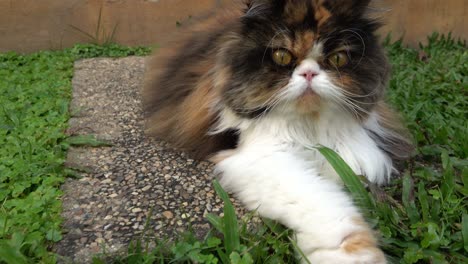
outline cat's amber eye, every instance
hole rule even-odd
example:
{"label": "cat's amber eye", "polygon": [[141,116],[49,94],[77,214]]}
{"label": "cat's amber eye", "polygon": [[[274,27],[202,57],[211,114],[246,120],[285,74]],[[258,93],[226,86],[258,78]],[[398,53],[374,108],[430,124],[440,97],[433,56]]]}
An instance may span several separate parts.
{"label": "cat's amber eye", "polygon": [[277,49],[279,50],[275,50],[272,54],[272,58],[275,63],[281,66],[288,66],[292,64],[293,62],[293,55],[288,50],[284,49]]}
{"label": "cat's amber eye", "polygon": [[346,52],[336,52],[329,57],[328,60],[330,64],[336,67],[342,67],[348,64],[349,60],[348,56]]}

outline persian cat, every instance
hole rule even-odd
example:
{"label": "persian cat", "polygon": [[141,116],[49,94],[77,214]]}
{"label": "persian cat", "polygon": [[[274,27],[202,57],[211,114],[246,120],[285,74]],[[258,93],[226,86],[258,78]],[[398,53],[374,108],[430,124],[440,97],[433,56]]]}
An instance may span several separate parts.
{"label": "persian cat", "polygon": [[260,215],[276,220],[294,230],[299,247],[311,263],[387,263],[370,228],[344,189],[338,176],[322,156],[311,147],[321,144],[335,150],[357,174],[364,175],[373,183],[384,184],[395,170],[392,160],[406,158],[412,149],[404,128],[383,100],[389,74],[387,59],[375,33],[380,24],[369,17],[369,0],[246,0],[238,10],[231,10],[226,14],[206,20],[165,49],[160,49],[149,64],[144,89],[144,105],[149,117],[149,132],[193,153],[198,158],[210,158],[215,162],[221,185],[230,191],[250,210],[257,210]]}

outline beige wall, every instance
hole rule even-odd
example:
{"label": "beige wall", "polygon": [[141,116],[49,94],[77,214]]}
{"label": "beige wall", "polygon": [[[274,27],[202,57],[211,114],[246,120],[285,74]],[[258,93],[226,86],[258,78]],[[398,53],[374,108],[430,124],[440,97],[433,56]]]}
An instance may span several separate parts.
{"label": "beige wall", "polygon": [[[113,40],[119,43],[127,45],[150,45],[156,43],[159,38],[176,30],[176,21],[187,21],[190,16],[205,16],[213,12],[221,1],[217,0],[0,0],[0,51],[14,50],[24,52],[29,52],[44,49],[54,49],[69,47],[78,42],[88,42],[93,41],[79,30],[88,33],[102,42],[109,38],[115,27],[115,33]],[[100,32],[96,33],[100,10],[102,10]]]}
{"label": "beige wall", "polygon": [[[0,52],[11,50],[23,52],[29,52],[46,49],[57,49],[71,46],[76,43],[81,42],[99,41],[103,42],[111,39],[112,32],[115,27],[115,33],[111,40],[126,45],[152,45],[177,30],[176,21],[184,23],[190,23],[190,16],[196,17],[207,16],[218,10],[223,3],[228,3],[233,0],[39,0],[0,0]],[[380,14],[384,15],[387,25],[385,32],[392,31],[396,37],[404,35],[407,42],[413,44],[425,39],[427,35],[434,31],[444,32],[453,31],[456,36],[468,39],[468,0],[375,0]],[[99,18],[101,9],[101,25],[96,33]],[[80,30],[93,36],[93,39],[86,36]]]}
{"label": "beige wall", "polygon": [[452,32],[453,36],[468,40],[468,0],[376,0],[375,4],[381,11],[385,19],[384,20],[387,25],[384,28],[384,32],[392,32],[393,38],[397,38],[404,36],[405,41],[415,47],[420,42],[426,40],[427,36],[434,32],[445,33]]}

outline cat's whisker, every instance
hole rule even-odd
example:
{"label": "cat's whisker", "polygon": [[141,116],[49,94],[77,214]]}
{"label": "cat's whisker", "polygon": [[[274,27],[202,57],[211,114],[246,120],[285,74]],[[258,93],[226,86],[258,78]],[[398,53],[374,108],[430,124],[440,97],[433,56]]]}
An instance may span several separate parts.
{"label": "cat's whisker", "polygon": [[[260,117],[262,117],[266,115],[270,110],[276,108],[280,103],[284,101],[283,97],[287,92],[287,88],[284,88],[277,93],[276,93],[271,97],[275,100],[272,100],[270,106],[269,104],[263,113],[262,113]],[[287,100],[286,101],[287,103]]]}
{"label": "cat's whisker", "polygon": [[[274,108],[283,101],[283,96],[288,93],[287,88],[289,86],[284,87],[284,88],[277,91],[268,99],[257,107],[248,109],[249,111],[247,112],[254,112],[261,109],[265,108],[260,115],[257,116],[257,118],[261,118],[267,114],[270,110]],[[241,109],[244,110],[246,109]]]}
{"label": "cat's whisker", "polygon": [[345,106],[347,108],[346,109],[350,110],[354,113],[357,118],[362,117],[361,113],[368,114],[369,114],[369,112],[358,105],[356,104],[360,102],[357,102],[349,99],[352,99],[348,97],[347,97],[343,94],[343,90],[339,89],[331,89],[332,92],[328,94],[334,102],[341,106]]}
{"label": "cat's whisker", "polygon": [[353,102],[348,100],[348,98],[345,98],[343,101],[347,103],[349,106],[354,108],[354,109],[359,111],[365,114],[369,115],[371,113],[360,106]]}
{"label": "cat's whisker", "polygon": [[[362,44],[362,51],[361,56],[359,60],[354,68],[358,67],[359,65],[362,61],[365,55],[366,49],[366,45],[363,36],[356,31],[361,31],[362,33],[362,30],[357,29],[353,28],[349,28],[349,29],[342,30],[341,32],[350,32],[357,36],[360,40]],[[364,32],[363,32],[364,34],[366,33]]]}
{"label": "cat's whisker", "polygon": [[355,35],[360,39],[363,46],[364,51],[366,48],[364,39],[362,35],[357,32],[358,31],[362,32],[362,33],[366,34],[366,33],[359,29],[353,28],[350,28],[342,30],[339,32],[350,32]]}
{"label": "cat's whisker", "polygon": [[353,99],[342,94],[338,96],[342,101],[352,106],[360,111],[367,113],[369,112],[367,111],[358,105],[359,104],[361,104],[361,102],[359,102]]}
{"label": "cat's whisker", "polygon": [[342,101],[339,97],[335,96],[328,98],[335,103],[335,105],[339,107],[344,112],[351,112],[351,114],[357,118],[359,118],[359,115],[355,109],[351,108],[344,103]]}
{"label": "cat's whisker", "polygon": [[[364,105],[372,105],[376,103],[368,102],[364,102],[362,101],[357,99],[350,96],[348,96],[344,94],[344,96],[345,96],[350,100],[356,103]],[[367,98],[365,97],[360,97],[363,98]]]}
{"label": "cat's whisker", "polygon": [[[255,107],[247,109],[248,110],[247,112],[249,113],[254,112],[261,109],[266,107],[267,106],[269,107],[270,104],[274,103],[275,100],[277,100],[277,94],[281,93],[282,91],[280,90],[276,92],[272,95],[271,97],[261,104]],[[241,112],[246,110],[245,108],[239,107],[233,107],[232,106],[233,110],[239,111]]]}
{"label": "cat's whisker", "polygon": [[[377,90],[374,90],[368,94],[364,95],[358,95],[350,92],[345,89],[345,86],[343,82],[341,73],[337,67],[335,65],[335,68],[339,76],[340,82],[341,80],[341,86],[344,88],[339,91],[343,94],[342,95],[346,97],[346,99],[351,101],[356,107],[360,107],[355,104],[356,103],[363,104],[367,104],[371,105],[375,103],[372,103],[360,102],[355,99],[351,98],[353,97],[360,98],[365,98],[377,92]],[[360,111],[363,110],[361,107]]]}
{"label": "cat's whisker", "polygon": [[365,98],[373,95],[377,93],[379,91],[374,90],[367,94],[361,95],[356,94],[349,91],[345,89],[342,89],[342,92],[347,96],[353,97],[356,98]]}
{"label": "cat's whisker", "polygon": [[330,93],[329,96],[332,101],[333,101],[341,108],[345,111],[351,111],[353,115],[357,118],[361,118],[362,116],[356,109],[356,108],[349,104],[350,103],[346,101],[346,97],[344,97],[337,91],[333,93]]}

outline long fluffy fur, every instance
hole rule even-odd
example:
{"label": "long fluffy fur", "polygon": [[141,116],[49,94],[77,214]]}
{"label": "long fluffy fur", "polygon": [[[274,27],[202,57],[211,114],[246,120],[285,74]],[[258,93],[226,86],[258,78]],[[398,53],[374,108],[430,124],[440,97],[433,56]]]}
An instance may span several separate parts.
{"label": "long fluffy fur", "polygon": [[[357,174],[365,175],[370,181],[379,184],[387,182],[395,169],[393,159],[406,159],[411,151],[411,144],[397,116],[383,101],[389,71],[385,56],[374,34],[379,24],[365,16],[368,0],[335,1],[331,0],[247,0],[245,10],[237,9],[226,16],[205,21],[189,36],[175,42],[173,54],[163,49],[158,52],[169,56],[169,60],[156,56],[150,66],[144,94],[145,108],[149,116],[149,132],[193,153],[200,158],[211,156],[223,186],[234,193],[248,209],[257,210],[262,215],[279,221],[295,231],[300,248],[312,263],[386,263],[385,257],[377,245],[376,239],[351,200],[343,190],[340,179],[328,163],[313,147],[320,144],[337,151]],[[279,66],[271,58],[276,49],[285,49],[293,55],[295,62],[287,67]],[[339,69],[326,61],[335,52],[344,50],[350,62]],[[316,76],[307,80],[304,73],[312,73]]]}

